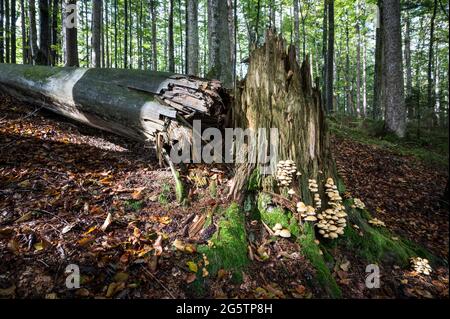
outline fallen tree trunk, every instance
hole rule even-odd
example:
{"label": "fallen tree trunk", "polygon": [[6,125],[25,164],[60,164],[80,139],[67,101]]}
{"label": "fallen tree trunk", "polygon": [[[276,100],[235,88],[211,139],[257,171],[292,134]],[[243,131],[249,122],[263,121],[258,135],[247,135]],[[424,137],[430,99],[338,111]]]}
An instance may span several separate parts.
{"label": "fallen tree trunk", "polygon": [[193,77],[168,73],[121,69],[109,69],[59,68],[43,66],[0,64],[0,89],[23,101],[38,105],[62,115],[97,128],[142,141],[155,137],[158,132],[171,132],[171,124],[177,126],[178,118],[182,117],[188,122],[200,117],[204,125],[219,126],[224,125],[227,114],[228,97],[218,81],[210,81]]}

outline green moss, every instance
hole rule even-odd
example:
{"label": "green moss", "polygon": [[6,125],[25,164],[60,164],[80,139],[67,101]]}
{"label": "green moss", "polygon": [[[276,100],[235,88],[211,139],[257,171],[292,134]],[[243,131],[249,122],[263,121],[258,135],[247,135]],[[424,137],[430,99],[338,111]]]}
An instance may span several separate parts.
{"label": "green moss", "polygon": [[199,252],[206,255],[210,263],[208,269],[210,275],[215,275],[221,269],[231,271],[235,280],[240,281],[242,278],[242,271],[247,265],[249,261],[247,255],[247,238],[245,228],[245,220],[244,215],[240,210],[238,205],[234,203],[225,211],[223,218],[218,222],[218,230],[213,236],[211,240],[213,244],[212,247],[204,245],[197,248]]}
{"label": "green moss", "polygon": [[142,202],[144,201],[136,200],[129,200],[125,201],[125,209],[133,211],[137,211],[142,209],[144,203]]}
{"label": "green moss", "polygon": [[270,199],[269,195],[260,193],[258,199],[258,210],[260,214],[261,220],[265,223],[270,227],[276,226],[274,224],[280,223],[283,227],[288,229],[295,238],[299,236],[300,229],[298,225],[298,221],[292,214],[287,212],[283,209],[278,207],[269,207]]}
{"label": "green moss", "polygon": [[259,169],[254,169],[251,175],[250,176],[248,183],[248,191],[256,191],[260,189],[261,187],[262,179],[260,174]]}
{"label": "green moss", "polygon": [[159,203],[163,205],[167,205],[169,203],[170,193],[170,186],[166,183],[165,182],[162,186],[162,190],[158,198]]}
{"label": "green moss", "polygon": [[[304,224],[303,230],[298,239],[300,245],[302,254],[307,258],[315,269],[316,269],[317,279],[321,285],[332,298],[340,298],[342,295],[340,289],[335,280],[332,276],[330,270],[327,266],[323,255],[320,254],[320,250],[319,246],[315,242],[315,236],[314,227],[310,224]],[[329,255],[328,258],[332,259],[331,255]]]}
{"label": "green moss", "polygon": [[[381,261],[394,262],[404,266],[408,265],[410,257],[418,256],[429,259],[433,261],[437,259],[422,248],[391,233],[385,228],[372,227],[367,221],[372,218],[367,210],[354,209],[350,207],[352,201],[348,199],[345,203],[349,217],[349,225],[345,231],[343,242],[347,249],[351,249],[369,262],[375,263]],[[360,230],[356,230],[352,225],[357,225]],[[362,231],[362,237],[360,234]]]}
{"label": "green moss", "polygon": [[50,77],[51,77],[58,74],[61,70],[62,69],[55,68],[51,68],[47,66],[37,66],[37,65],[32,67],[28,67],[23,70],[23,76],[28,79],[34,81],[44,83],[46,83]]}
{"label": "green moss", "polygon": [[213,198],[216,198],[217,196],[217,182],[214,180],[212,180],[209,185],[210,196]]}

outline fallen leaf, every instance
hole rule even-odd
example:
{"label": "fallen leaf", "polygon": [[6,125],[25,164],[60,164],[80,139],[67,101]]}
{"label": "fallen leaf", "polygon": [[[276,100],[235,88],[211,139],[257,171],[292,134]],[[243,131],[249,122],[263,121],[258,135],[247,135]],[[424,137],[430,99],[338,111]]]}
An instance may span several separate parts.
{"label": "fallen leaf", "polygon": [[114,281],[119,283],[122,282],[126,282],[128,280],[129,276],[129,274],[124,272],[119,272],[113,277]]}
{"label": "fallen leaf", "polygon": [[143,195],[142,196],[142,192],[145,188],[146,187],[141,187],[136,189],[135,189],[131,196],[133,200],[138,200],[142,199]]}
{"label": "fallen leaf", "polygon": [[15,222],[18,223],[24,222],[30,220],[32,217],[32,212],[28,212],[26,213],[16,220]]}
{"label": "fallen leaf", "polygon": [[36,243],[32,246],[34,247],[36,251],[40,251],[44,249],[44,247],[43,242],[39,242],[37,243]]}
{"label": "fallen leaf", "polygon": [[13,285],[10,287],[5,289],[1,289],[0,287],[0,296],[9,296],[14,294],[16,289],[16,287],[17,286]]}
{"label": "fallen leaf", "polygon": [[61,232],[63,234],[65,234],[69,232],[75,225],[75,223],[71,224],[69,224],[64,227]]}
{"label": "fallen leaf", "polygon": [[196,273],[198,271],[198,267],[197,264],[192,261],[190,261],[186,262],[186,263],[188,267],[191,272]]}

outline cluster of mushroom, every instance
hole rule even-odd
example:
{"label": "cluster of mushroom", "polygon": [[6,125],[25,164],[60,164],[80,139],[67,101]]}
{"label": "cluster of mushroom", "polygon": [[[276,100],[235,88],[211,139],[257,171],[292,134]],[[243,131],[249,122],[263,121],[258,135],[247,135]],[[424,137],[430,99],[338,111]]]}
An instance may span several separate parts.
{"label": "cluster of mushroom", "polygon": [[274,235],[277,236],[285,238],[290,238],[291,236],[291,234],[289,230],[288,229],[284,229],[282,225],[279,223],[278,223],[271,229],[274,231]]}
{"label": "cluster of mushroom", "polygon": [[430,275],[432,271],[432,269],[430,265],[429,266],[429,262],[427,259],[423,259],[419,257],[414,257],[416,258],[411,258],[411,263],[414,270],[418,273],[426,275]]}
{"label": "cluster of mushroom", "polygon": [[379,227],[385,227],[385,223],[382,221],[376,218],[369,220],[368,223],[374,226]]}
{"label": "cluster of mushroom", "polygon": [[314,179],[310,179],[308,180],[309,184],[309,190],[313,193],[317,193],[318,191],[318,185],[316,180]]}
{"label": "cluster of mushroom", "polygon": [[324,238],[328,238],[335,239],[344,234],[344,230],[347,224],[346,218],[345,208],[342,204],[342,199],[332,178],[328,178],[325,185],[327,196],[330,198],[328,203],[332,208],[328,209],[317,215],[319,221],[317,225],[319,232]]}
{"label": "cluster of mushroom", "polygon": [[277,170],[276,177],[278,182],[278,186],[289,186],[292,182],[294,174],[300,175],[298,174],[295,163],[291,160],[288,160],[284,161],[280,161],[277,165]]}
{"label": "cluster of mushroom", "polygon": [[352,205],[352,208],[356,208],[361,209],[361,210],[366,208],[365,204],[359,199],[358,198],[354,198],[354,205]]}
{"label": "cluster of mushroom", "polygon": [[317,221],[316,212],[314,208],[315,207],[305,205],[303,202],[298,202],[297,205],[297,210],[304,221],[308,221],[313,222]]}
{"label": "cluster of mushroom", "polygon": [[320,209],[322,206],[322,202],[320,196],[320,194],[319,193],[315,193],[314,196],[314,200],[316,209]]}

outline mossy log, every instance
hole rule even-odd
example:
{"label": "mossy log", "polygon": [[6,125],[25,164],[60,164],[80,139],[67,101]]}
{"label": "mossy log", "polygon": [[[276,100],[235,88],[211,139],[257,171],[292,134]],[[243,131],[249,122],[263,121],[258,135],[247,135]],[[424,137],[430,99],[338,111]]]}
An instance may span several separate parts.
{"label": "mossy log", "polygon": [[110,69],[62,68],[43,66],[0,64],[0,89],[18,99],[38,105],[65,116],[88,125],[141,141],[145,141],[155,137],[157,133],[164,132],[170,135],[175,127],[185,125],[177,120],[182,117],[189,122],[200,117],[204,126],[223,126],[227,112],[227,95],[218,81],[212,81],[184,75],[161,72],[121,69]]}

